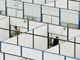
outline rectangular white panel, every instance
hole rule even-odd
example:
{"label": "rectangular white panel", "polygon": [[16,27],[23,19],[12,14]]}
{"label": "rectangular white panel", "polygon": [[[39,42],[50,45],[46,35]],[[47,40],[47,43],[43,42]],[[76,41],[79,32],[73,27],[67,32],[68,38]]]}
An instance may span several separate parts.
{"label": "rectangular white panel", "polygon": [[44,14],[47,14],[57,16],[59,16],[59,9],[57,8],[47,7],[43,6],[42,9],[43,7],[42,11],[43,9],[42,13]]}
{"label": "rectangular white panel", "polygon": [[63,43],[59,46],[61,46],[60,49],[60,54],[68,56],[74,57],[74,44],[69,42],[64,42],[66,43]]}
{"label": "rectangular white panel", "polygon": [[24,18],[23,17],[23,11],[21,10],[17,10],[17,16],[16,17]]}
{"label": "rectangular white panel", "polygon": [[36,28],[43,25],[45,24],[43,23],[33,21],[29,21],[29,30]]}
{"label": "rectangular white panel", "polygon": [[0,27],[2,28],[9,29],[9,17],[5,17],[1,19],[0,22]]}
{"label": "rectangular white panel", "polygon": [[20,19],[16,18],[12,18],[11,16],[11,25],[22,27],[26,28],[27,30],[27,20]]}
{"label": "rectangular white panel", "polygon": [[45,0],[34,0],[34,3],[40,4],[44,4],[45,2]]}
{"label": "rectangular white panel", "polygon": [[6,16],[2,15],[0,15],[0,20],[3,20],[1,19],[6,18]]}
{"label": "rectangular white panel", "polygon": [[61,22],[70,23],[74,24],[78,24],[78,12],[76,11],[65,10],[61,10]]}
{"label": "rectangular white panel", "polygon": [[80,2],[73,1],[69,1],[69,9],[78,10],[80,10],[79,8],[80,6],[80,4],[79,6]]}
{"label": "rectangular white panel", "polygon": [[0,0],[0,10],[5,11],[5,1],[4,0]]}
{"label": "rectangular white panel", "polygon": [[7,30],[0,29],[0,41],[5,41],[3,40],[9,39],[9,31]]}
{"label": "rectangular white panel", "polygon": [[34,34],[45,36],[47,36],[47,25],[44,25],[38,28],[34,29]]}
{"label": "rectangular white panel", "polygon": [[23,50],[23,56],[26,57],[31,58],[35,60],[42,60],[42,52],[37,50],[27,48],[23,48],[22,52]]}
{"label": "rectangular white panel", "polygon": [[67,8],[67,0],[64,0],[60,1],[62,0],[57,0],[56,3],[56,7],[63,8]]}
{"label": "rectangular white panel", "polygon": [[77,37],[76,38],[76,42],[80,43],[80,36],[79,36]]}
{"label": "rectangular white panel", "polygon": [[2,52],[11,53],[9,54],[19,55],[20,57],[20,47],[15,45],[11,45],[6,43],[2,43]]}
{"label": "rectangular white panel", "polygon": [[7,15],[12,16],[16,16],[16,10],[14,9],[8,8],[7,11]]}
{"label": "rectangular white panel", "polygon": [[32,0],[20,0],[26,2],[31,2],[32,4]]}
{"label": "rectangular white panel", "polygon": [[50,23],[51,23],[51,16],[45,15],[43,15],[43,22]]}
{"label": "rectangular white panel", "polygon": [[24,58],[15,56],[9,55],[6,54],[5,56],[6,60],[26,60]]}
{"label": "rectangular white panel", "polygon": [[23,34],[19,35],[19,45],[25,46],[28,47],[33,47],[33,36],[28,34]]}
{"label": "rectangular white panel", "polygon": [[47,38],[36,36],[34,36],[34,48],[42,50],[46,50],[48,47],[48,42]]}
{"label": "rectangular white panel", "polygon": [[5,40],[4,42],[15,44],[17,44],[17,36],[10,38]]}
{"label": "rectangular white panel", "polygon": [[53,25],[49,25],[49,32],[53,34],[53,36],[59,36],[59,38],[66,40],[67,36],[66,38],[67,34],[67,28],[65,27],[57,26]]}
{"label": "rectangular white panel", "polygon": [[76,58],[80,58],[80,45],[78,44],[76,44]]}
{"label": "rectangular white panel", "polygon": [[52,24],[60,25],[59,24],[59,17],[54,17],[53,15],[52,20]]}
{"label": "rectangular white panel", "polygon": [[[78,36],[80,35],[80,30],[73,29],[69,28],[69,39],[72,39],[73,37],[73,39]],[[78,41],[78,40],[77,39],[77,41]]]}
{"label": "rectangular white panel", "polygon": [[7,7],[18,9],[22,9],[22,2],[12,1],[7,1]]}
{"label": "rectangular white panel", "polygon": [[66,56],[66,60],[76,60],[78,59],[67,57]]}
{"label": "rectangular white panel", "polygon": [[46,3],[54,2],[56,0],[46,0]]}
{"label": "rectangular white panel", "polygon": [[0,60],[3,60],[3,55],[4,54],[0,53]]}
{"label": "rectangular white panel", "polygon": [[44,55],[44,60],[64,60],[64,56],[62,56],[58,55],[45,52]]}
{"label": "rectangular white panel", "polygon": [[24,6],[24,11],[25,15],[30,16],[36,17],[40,17],[40,5],[36,5],[25,3]]}

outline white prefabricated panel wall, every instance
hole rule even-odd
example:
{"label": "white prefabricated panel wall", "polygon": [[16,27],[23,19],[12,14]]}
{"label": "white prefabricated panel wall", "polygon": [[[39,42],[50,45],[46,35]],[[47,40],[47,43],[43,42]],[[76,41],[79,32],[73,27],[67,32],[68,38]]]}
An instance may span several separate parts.
{"label": "white prefabricated panel wall", "polygon": [[5,11],[5,0],[0,0],[0,10]]}
{"label": "white prefabricated panel wall", "polygon": [[78,20],[79,16],[78,18],[78,12],[76,11],[64,10],[62,8],[61,13],[61,22],[69,23],[78,24]]}
{"label": "white prefabricated panel wall", "polygon": [[7,1],[7,12],[9,13],[6,13],[10,16],[13,16],[22,18],[22,4],[23,6],[22,2],[12,1]]}
{"label": "white prefabricated panel wall", "polygon": [[57,0],[56,3],[56,7],[65,8],[67,8],[67,0]]}
{"label": "white prefabricated panel wall", "polygon": [[0,16],[1,17],[2,17],[0,20],[0,41],[4,40],[9,38],[9,30],[5,30],[8,29],[9,29],[9,17],[4,16]]}
{"label": "white prefabricated panel wall", "polygon": [[24,15],[26,16],[30,16],[40,18],[40,5],[37,5],[26,3],[24,5]]}
{"label": "white prefabricated panel wall", "polygon": [[[52,33],[54,35],[51,37],[56,38],[54,37],[59,36],[60,39],[67,40],[67,29],[68,28],[59,26],[53,25],[49,25],[49,33]],[[56,35],[55,36],[55,34],[56,34]]]}
{"label": "white prefabricated panel wall", "polygon": [[69,9],[78,10],[80,10],[80,2],[74,1],[69,1]]}

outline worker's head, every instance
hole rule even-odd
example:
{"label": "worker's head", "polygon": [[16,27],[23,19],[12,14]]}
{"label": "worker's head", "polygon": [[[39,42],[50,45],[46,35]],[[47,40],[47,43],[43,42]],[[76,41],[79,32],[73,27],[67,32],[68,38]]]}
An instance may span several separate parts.
{"label": "worker's head", "polygon": [[17,26],[14,26],[15,29],[17,29]]}
{"label": "worker's head", "polygon": [[56,35],[56,39],[59,39],[58,35],[57,37]]}

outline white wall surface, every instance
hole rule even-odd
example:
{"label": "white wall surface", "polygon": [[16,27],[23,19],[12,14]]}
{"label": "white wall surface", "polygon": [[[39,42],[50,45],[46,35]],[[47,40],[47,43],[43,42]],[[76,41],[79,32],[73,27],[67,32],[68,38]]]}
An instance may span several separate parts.
{"label": "white wall surface", "polygon": [[20,0],[26,2],[31,2],[32,4],[32,0]]}
{"label": "white wall surface", "polygon": [[44,55],[44,60],[64,60],[64,56],[56,55],[57,54],[52,54],[45,52]]}
{"label": "white wall surface", "polygon": [[[77,42],[79,42],[78,38],[79,39],[79,37],[77,37],[78,36],[80,35],[80,30],[73,29],[69,28],[69,39],[72,39],[72,40],[69,41],[74,41],[74,38],[77,37],[76,39],[77,39]],[[72,38],[73,38],[73,39]]]}
{"label": "white wall surface", "polygon": [[0,20],[0,27],[2,28],[9,29],[9,17],[4,17],[4,18]]}
{"label": "white wall surface", "polygon": [[17,44],[17,36],[4,40],[4,42],[15,44]]}
{"label": "white wall surface", "polygon": [[[27,28],[27,24],[27,20],[20,19],[11,17],[11,18],[10,22],[11,20],[11,25],[19,26],[22,27]],[[26,22],[24,22],[25,20]]]}
{"label": "white wall surface", "polygon": [[58,16],[59,16],[59,9],[58,8],[46,7],[44,6],[42,7],[43,9],[42,13],[45,14],[53,15]]}
{"label": "white wall surface", "polygon": [[[59,36],[60,39],[66,40],[67,38],[68,37],[63,37],[66,36],[67,36],[67,28],[66,27],[62,27],[53,25],[49,25],[49,33],[53,33],[53,37],[55,38],[55,36]],[[63,36],[62,36],[62,35],[63,35]]]}
{"label": "white wall surface", "polygon": [[20,47],[18,46],[11,45],[6,43],[2,43],[2,52],[6,52],[12,54],[21,56],[20,55]]}
{"label": "white wall surface", "polygon": [[56,3],[56,7],[65,8],[67,8],[67,0],[57,0]]}
{"label": "white wall surface", "polygon": [[4,59],[9,60],[26,60],[24,58],[15,56],[9,55],[6,54],[5,56],[6,58]]}
{"label": "white wall surface", "polygon": [[46,50],[48,47],[48,42],[47,38],[36,36],[34,36],[34,48],[42,50]]}
{"label": "white wall surface", "polygon": [[5,1],[4,0],[0,0],[0,10],[6,11],[5,10]]}
{"label": "white wall surface", "polygon": [[34,29],[34,34],[40,35],[43,36],[47,36],[47,25],[44,25],[38,28]]}
{"label": "white wall surface", "polygon": [[45,2],[45,0],[34,0],[34,3],[40,4],[44,4]]}
{"label": "white wall surface", "polygon": [[1,41],[5,40],[9,38],[9,31],[1,29],[0,30],[0,41]]}
{"label": "white wall surface", "polygon": [[40,6],[39,5],[35,5],[27,3],[25,3],[24,6],[24,11],[25,15],[30,16],[36,17],[40,17]]}
{"label": "white wall surface", "polygon": [[28,34],[23,34],[19,35],[19,45],[26,46],[27,47],[31,47],[32,49],[33,45],[33,36]]}
{"label": "white wall surface", "polygon": [[66,42],[60,45],[60,54],[68,56],[74,57],[74,44],[69,42]]}
{"label": "white wall surface", "polygon": [[43,25],[45,24],[43,23],[33,21],[29,21],[29,30],[36,28]]}
{"label": "white wall surface", "polygon": [[76,44],[76,58],[80,58],[80,45],[78,44]]}
{"label": "white wall surface", "polygon": [[67,57],[66,60],[78,60],[76,59]]}
{"label": "white wall surface", "polygon": [[80,2],[73,1],[69,1],[69,9],[78,10],[80,10],[80,7],[79,9],[80,5]]}
{"label": "white wall surface", "polygon": [[0,60],[3,60],[3,55],[4,54],[0,53]]}
{"label": "white wall surface", "polygon": [[23,56],[26,57],[31,58],[37,60],[42,60],[42,52],[40,51],[35,50],[27,48],[23,48]]}
{"label": "white wall surface", "polygon": [[61,10],[61,21],[67,23],[79,24],[78,23],[78,12],[67,10]]}

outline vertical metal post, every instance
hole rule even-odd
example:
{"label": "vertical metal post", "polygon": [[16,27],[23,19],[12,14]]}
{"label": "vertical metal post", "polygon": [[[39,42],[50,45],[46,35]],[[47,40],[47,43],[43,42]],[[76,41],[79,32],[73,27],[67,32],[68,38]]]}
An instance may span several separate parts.
{"label": "vertical metal post", "polygon": [[80,30],[80,10],[78,13],[78,27]]}
{"label": "vertical metal post", "polygon": [[76,38],[74,38],[74,58],[76,58]]}
{"label": "vertical metal post", "polygon": [[23,3],[23,20],[24,18],[24,1]]}
{"label": "vertical metal post", "polygon": [[33,31],[33,39],[32,37],[33,41],[33,49],[34,47],[34,28]]}
{"label": "vertical metal post", "polygon": [[64,56],[64,60],[66,60],[66,56]]}
{"label": "vertical metal post", "polygon": [[32,0],[32,4],[34,4],[34,0]]}
{"label": "vertical metal post", "polygon": [[44,51],[42,51],[42,60],[44,60]]}
{"label": "vertical metal post", "polygon": [[61,25],[61,8],[59,8],[59,25]]}
{"label": "vertical metal post", "polygon": [[5,53],[3,53],[3,60],[7,60],[5,58]]}
{"label": "vertical metal post", "polygon": [[47,3],[46,0],[45,1],[44,3],[46,4]]}
{"label": "vertical metal post", "polygon": [[5,14],[7,17],[7,0],[5,0]]}
{"label": "vertical metal post", "polygon": [[10,15],[9,17],[9,38],[11,38],[11,30],[10,19]]}
{"label": "vertical metal post", "polygon": [[59,55],[60,53],[60,43],[59,45]]}
{"label": "vertical metal post", "polygon": [[27,29],[29,32],[29,20],[27,20]]}
{"label": "vertical metal post", "polygon": [[1,48],[2,48],[1,44],[1,40],[0,43],[0,51],[1,53]]}
{"label": "vertical metal post", "polygon": [[19,45],[19,41],[18,36],[17,34],[17,45]]}
{"label": "vertical metal post", "polygon": [[22,45],[20,48],[20,54],[22,57]]}
{"label": "vertical metal post", "polygon": [[67,0],[67,9],[69,9],[69,0]]}
{"label": "vertical metal post", "polygon": [[67,23],[67,41],[69,41],[69,25]]}
{"label": "vertical metal post", "polygon": [[47,44],[48,47],[47,47],[49,50],[49,24],[47,24],[47,42],[48,46]]}
{"label": "vertical metal post", "polygon": [[43,22],[43,18],[42,11],[42,5],[40,5],[40,21]]}
{"label": "vertical metal post", "polygon": [[54,7],[56,7],[56,1],[54,1]]}

